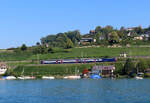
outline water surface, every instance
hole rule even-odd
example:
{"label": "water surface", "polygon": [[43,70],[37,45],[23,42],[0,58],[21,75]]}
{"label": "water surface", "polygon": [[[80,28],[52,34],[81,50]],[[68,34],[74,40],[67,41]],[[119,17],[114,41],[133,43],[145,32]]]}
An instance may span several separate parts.
{"label": "water surface", "polygon": [[133,79],[118,79],[114,80],[110,79],[92,80],[88,79],[83,79],[81,80],[16,80],[0,81],[0,103],[150,103],[150,79],[137,80]]}

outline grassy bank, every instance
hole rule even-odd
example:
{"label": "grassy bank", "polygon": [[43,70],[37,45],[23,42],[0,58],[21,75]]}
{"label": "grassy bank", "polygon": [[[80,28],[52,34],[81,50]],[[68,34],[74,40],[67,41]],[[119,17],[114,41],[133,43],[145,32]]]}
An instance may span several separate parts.
{"label": "grassy bank", "polygon": [[62,76],[69,75],[80,74],[83,70],[85,68],[91,68],[92,65],[95,65],[93,64],[61,64],[57,65],[53,64],[55,65],[31,65],[33,66],[27,65],[23,66],[19,66],[13,70],[13,75],[20,76],[23,71],[23,75],[30,76],[28,75],[41,76],[45,75],[48,76],[58,76],[56,75]]}
{"label": "grassy bank", "polygon": [[150,48],[148,47],[128,47],[130,48],[125,47],[115,48],[99,47],[90,47],[88,48],[75,48],[71,49],[68,51],[66,51],[62,49],[57,49],[54,53],[40,54],[34,55],[33,53],[29,52],[22,52],[16,53],[11,51],[11,52],[8,51],[4,52],[0,52],[0,60],[3,61],[22,61],[26,60],[27,61],[31,60],[35,60],[39,59],[37,60],[50,59],[55,59],[59,58],[57,59],[71,58],[75,58],[79,57],[77,58],[88,57],[117,57],[119,56],[121,52],[125,52],[129,55],[127,56],[150,56]]}
{"label": "grassy bank", "polygon": [[[148,47],[138,47],[122,48],[124,47],[117,48],[97,47],[90,47],[88,48],[74,48],[66,52],[64,49],[57,49],[57,51],[53,53],[35,55],[30,52],[22,52],[18,53],[18,54],[12,51],[10,52],[11,51],[0,52],[0,60],[2,61],[6,61],[9,67],[12,68],[13,71],[11,71],[7,74],[18,76],[20,76],[23,71],[23,75],[28,76],[34,75],[35,76],[45,76],[43,75],[50,76],[55,76],[55,77],[59,76],[74,75],[75,73],[79,74],[84,70],[82,69],[89,68],[87,69],[93,68],[91,67],[97,64],[61,64],[45,65],[41,65],[40,62],[39,61],[44,59],[59,59],[70,58],[74,58],[79,57],[77,58],[88,57],[96,58],[109,57],[119,57],[119,56],[121,52],[125,52],[129,55],[127,56],[150,56],[150,48]],[[118,58],[118,61],[114,63],[106,63],[108,62],[103,63],[99,63],[96,65],[115,65],[116,69],[114,73],[117,74],[122,74],[125,62],[126,62],[126,58]],[[133,61],[134,67],[130,69],[135,69],[134,71],[136,71],[136,65],[139,60],[139,58],[131,58],[132,63]],[[146,60],[147,67],[149,67],[150,66],[149,62],[150,60],[145,58],[143,59]],[[38,61],[35,60],[40,60]]]}
{"label": "grassy bank", "polygon": [[115,65],[117,69],[116,69],[118,73],[118,70],[122,69],[122,64],[121,66],[120,62],[116,62],[118,63],[100,63],[94,64],[96,63],[88,64],[59,64],[43,65],[22,65],[18,66],[14,69],[13,70],[10,75],[19,76],[21,76],[23,72],[24,77],[25,76],[33,76],[31,75],[36,76],[62,76],[73,75],[77,74],[78,75],[82,73],[82,72],[85,68],[90,69],[95,65]]}

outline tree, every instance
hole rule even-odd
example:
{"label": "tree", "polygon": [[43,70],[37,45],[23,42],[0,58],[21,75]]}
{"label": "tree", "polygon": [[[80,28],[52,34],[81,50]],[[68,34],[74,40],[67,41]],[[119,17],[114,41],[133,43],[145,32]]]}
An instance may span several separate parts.
{"label": "tree", "polygon": [[99,31],[96,35],[96,43],[99,44],[100,44],[100,39],[101,33]]}
{"label": "tree", "polygon": [[32,50],[33,54],[40,54],[41,53],[41,49],[40,48],[42,47],[38,46],[36,48],[35,46]]}
{"label": "tree", "polygon": [[68,38],[67,39],[66,46],[67,50],[69,48],[73,48],[73,44],[71,40]]}
{"label": "tree", "polygon": [[95,30],[96,33],[101,32],[102,27],[101,26],[97,26]]}
{"label": "tree", "polygon": [[55,41],[56,39],[56,35],[48,35],[48,36],[41,38],[41,43],[43,44]]}
{"label": "tree", "polygon": [[147,28],[149,32],[150,30],[150,24],[148,28]]}
{"label": "tree", "polygon": [[126,31],[124,27],[123,27],[122,26],[118,32],[118,36],[123,39],[124,35],[125,37]]}
{"label": "tree", "polygon": [[74,43],[72,44],[75,44],[77,40],[78,43],[81,39],[81,36],[80,31],[76,30],[75,31],[71,31],[65,32],[66,36]]}
{"label": "tree", "polygon": [[53,48],[52,47],[48,47],[47,51],[48,49],[48,53],[54,53],[55,52]]}
{"label": "tree", "polygon": [[116,68],[114,72],[115,75],[122,75],[123,73],[123,67],[124,69],[123,63],[116,63],[115,66]]}
{"label": "tree", "polygon": [[27,47],[24,43],[21,47],[22,52],[23,51],[27,50]]}
{"label": "tree", "polygon": [[134,70],[135,67],[131,59],[127,59],[125,65],[124,66],[123,73],[124,75],[128,75],[132,72],[136,70]]}
{"label": "tree", "polygon": [[119,41],[119,37],[117,33],[117,32],[114,31],[110,33],[109,37],[109,41],[112,43],[120,42]]}
{"label": "tree", "polygon": [[106,40],[110,39],[109,38],[109,32],[110,34],[113,30],[113,27],[109,25],[107,26],[103,28],[102,28],[101,32],[102,30],[102,34],[104,34]]}
{"label": "tree", "polygon": [[40,46],[40,42],[38,42],[37,41],[36,46]]}
{"label": "tree", "polygon": [[135,27],[134,30],[136,33],[141,35],[143,32],[143,30],[141,26],[137,26],[139,27]]}
{"label": "tree", "polygon": [[148,67],[148,65],[146,61],[142,59],[137,63],[137,66],[136,67],[138,72],[145,72],[145,71]]}

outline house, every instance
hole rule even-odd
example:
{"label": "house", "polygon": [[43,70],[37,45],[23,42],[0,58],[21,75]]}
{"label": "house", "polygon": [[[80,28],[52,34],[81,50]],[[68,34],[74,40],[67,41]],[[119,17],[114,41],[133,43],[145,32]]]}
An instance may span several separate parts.
{"label": "house", "polygon": [[133,28],[128,28],[125,30],[129,31],[133,31],[134,30],[134,26]]}
{"label": "house", "polygon": [[105,38],[104,34],[103,36],[102,34],[99,38],[100,40],[104,40]]}
{"label": "house", "polygon": [[90,38],[83,38],[81,39],[79,44],[82,43],[80,44],[86,45],[87,43],[96,42],[96,39]]}
{"label": "house", "polygon": [[0,75],[5,74],[6,70],[7,72],[8,66],[6,64],[1,62],[0,65]]}
{"label": "house", "polygon": [[144,34],[140,35],[142,36],[144,40],[149,40],[150,35],[148,34]]}
{"label": "house", "polygon": [[149,35],[150,33],[150,31],[148,31],[145,33]]}
{"label": "house", "polygon": [[120,57],[122,57],[126,58],[127,56],[128,55],[124,52],[122,52],[121,54],[120,52]]}
{"label": "house", "polygon": [[92,74],[96,74],[101,73],[102,76],[113,76],[113,73],[115,69],[115,66],[114,65],[104,66],[98,65],[100,66],[93,66],[93,67],[91,71]]}
{"label": "house", "polygon": [[90,30],[89,34],[90,32],[90,35],[94,35],[96,33],[95,30]]}
{"label": "house", "polygon": [[133,40],[143,40],[143,37],[141,36],[136,36],[136,38],[135,36]]}
{"label": "house", "polygon": [[79,41],[82,42],[92,42],[93,40],[93,38],[83,38]]}
{"label": "house", "polygon": [[131,32],[130,31],[127,35],[129,38],[131,36]]}

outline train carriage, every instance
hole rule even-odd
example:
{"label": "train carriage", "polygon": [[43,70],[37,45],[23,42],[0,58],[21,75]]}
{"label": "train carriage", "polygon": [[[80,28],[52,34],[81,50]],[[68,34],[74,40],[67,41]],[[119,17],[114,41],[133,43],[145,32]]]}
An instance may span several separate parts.
{"label": "train carriage", "polygon": [[106,58],[100,59],[102,58],[99,58],[95,59],[70,59],[56,60],[43,60],[42,59],[41,64],[67,64],[80,63],[92,63],[105,62],[115,62],[118,60],[115,58]]}

